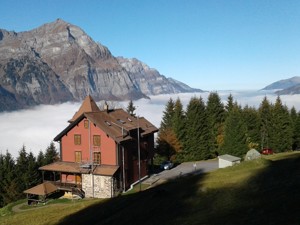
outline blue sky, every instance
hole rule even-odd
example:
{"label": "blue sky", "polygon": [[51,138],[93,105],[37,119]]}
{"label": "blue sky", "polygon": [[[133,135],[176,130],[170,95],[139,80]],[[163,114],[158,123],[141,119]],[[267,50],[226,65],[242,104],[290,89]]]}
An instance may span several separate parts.
{"label": "blue sky", "polygon": [[296,0],[269,1],[265,0],[158,0],[94,0],[83,1],[71,0],[31,0],[25,1],[1,0],[1,13],[0,28],[19,32],[33,29],[45,23],[51,22],[59,18],[71,23],[80,27],[95,40],[108,47],[113,55],[139,59],[159,71],[163,75],[177,79],[191,86],[206,90],[259,89],[275,81],[300,75],[300,1]]}

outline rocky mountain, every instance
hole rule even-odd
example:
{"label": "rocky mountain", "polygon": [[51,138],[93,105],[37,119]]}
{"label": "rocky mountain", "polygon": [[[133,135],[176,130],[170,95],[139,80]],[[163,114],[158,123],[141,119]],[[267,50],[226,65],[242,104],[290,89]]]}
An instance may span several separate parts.
{"label": "rocky mountain", "polygon": [[298,76],[296,76],[291,78],[278,81],[271,84],[262,89],[263,90],[276,90],[275,93],[280,95],[289,94],[299,94],[300,92],[300,77]]}
{"label": "rocky mountain", "polygon": [[108,48],[94,41],[80,28],[59,19],[51,23],[45,24],[38,28],[30,31],[22,32],[17,33],[0,29],[0,111],[18,109],[40,104],[51,104],[69,101],[79,101],[89,94],[96,100],[123,100],[145,98],[149,95],[168,94],[183,92],[194,92],[202,90],[192,88],[180,82],[164,76],[160,74],[157,70],[153,69],[136,59],[127,59],[120,57],[114,57],[111,53]]}

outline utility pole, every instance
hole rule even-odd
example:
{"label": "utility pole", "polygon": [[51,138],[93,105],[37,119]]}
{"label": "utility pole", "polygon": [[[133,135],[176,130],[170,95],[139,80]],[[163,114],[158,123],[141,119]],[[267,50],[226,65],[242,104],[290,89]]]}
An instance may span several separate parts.
{"label": "utility pole", "polygon": [[138,132],[137,130],[138,138],[138,168],[139,184],[139,191],[141,191],[141,162],[140,147],[140,133],[139,128],[140,130],[139,123],[139,116],[137,116]]}

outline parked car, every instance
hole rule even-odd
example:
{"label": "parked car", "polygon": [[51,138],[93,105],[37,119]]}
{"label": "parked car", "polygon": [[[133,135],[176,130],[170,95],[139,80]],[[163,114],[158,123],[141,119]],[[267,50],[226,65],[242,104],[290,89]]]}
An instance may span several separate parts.
{"label": "parked car", "polygon": [[169,169],[173,168],[174,164],[170,161],[164,161],[160,166],[161,169],[164,170],[171,170]]}
{"label": "parked car", "polygon": [[268,148],[264,148],[261,153],[261,154],[268,155],[273,154],[274,153],[272,149]]}

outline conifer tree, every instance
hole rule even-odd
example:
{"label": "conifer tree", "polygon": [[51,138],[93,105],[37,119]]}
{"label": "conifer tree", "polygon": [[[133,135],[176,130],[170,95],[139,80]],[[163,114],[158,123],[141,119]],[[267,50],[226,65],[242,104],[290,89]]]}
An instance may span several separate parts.
{"label": "conifer tree", "polygon": [[219,96],[217,92],[213,92],[209,94],[206,106],[207,115],[209,131],[208,134],[209,134],[209,138],[208,142],[210,151],[214,155],[219,149],[222,144],[223,138],[223,125],[225,117],[225,112],[224,107]]}
{"label": "conifer tree", "polygon": [[183,106],[179,98],[178,98],[175,103],[174,106],[174,111],[172,124],[172,128],[174,131],[179,142],[182,143],[185,133],[185,117],[183,109]]}
{"label": "conifer tree", "polygon": [[126,110],[128,114],[130,114],[132,116],[136,117],[136,116],[135,112],[136,108],[134,105],[132,100],[129,101],[129,102]]}
{"label": "conifer tree", "polygon": [[18,186],[18,177],[16,173],[15,162],[10,153],[7,150],[6,155],[3,156],[2,161],[2,168],[3,178],[0,182],[1,190],[0,194],[0,198],[2,202],[2,206],[3,206],[20,198],[20,194]]}
{"label": "conifer tree", "polygon": [[48,146],[44,155],[44,161],[45,165],[52,163],[59,160],[59,154],[55,146],[54,142],[51,142],[49,146]]}
{"label": "conifer tree", "polygon": [[23,145],[19,152],[19,154],[16,161],[16,171],[18,179],[18,191],[21,193],[28,188],[28,176],[27,172],[28,168],[27,169],[28,163],[28,155],[26,151],[26,147]]}
{"label": "conifer tree", "polygon": [[205,108],[205,104],[202,98],[192,97],[187,107],[186,114],[186,126],[185,128],[186,132],[185,136],[184,147],[183,158],[187,161],[191,161],[202,160],[210,158],[210,152],[208,146],[208,129],[207,116]]}
{"label": "conifer tree", "polygon": [[293,131],[291,123],[291,119],[287,107],[283,105],[279,96],[278,96],[275,103],[273,108],[272,125],[271,148],[277,152],[282,152],[287,151],[292,149],[292,139]]}
{"label": "conifer tree", "polygon": [[255,148],[253,149],[259,150],[260,148],[261,139],[260,128],[260,118],[258,112],[254,107],[249,107],[247,104],[242,111],[242,118],[246,126],[247,130],[246,137],[247,135],[247,140],[248,148],[250,149]]}
{"label": "conifer tree", "polygon": [[[157,153],[161,156],[165,157],[168,159],[175,153],[174,146],[171,145],[171,142],[167,141],[172,137],[172,138],[177,136],[174,132],[173,128],[174,108],[174,102],[172,98],[170,98],[166,105],[163,115],[160,127],[158,134],[157,141],[158,146],[157,147]],[[172,132],[170,135],[168,133]]]}
{"label": "conifer tree", "polygon": [[228,154],[241,157],[247,152],[248,148],[247,149],[246,134],[246,127],[244,122],[242,118],[241,109],[238,107],[234,107],[228,114],[228,115],[225,121],[224,128],[224,143],[221,149],[221,153],[224,154]]}
{"label": "conifer tree", "polygon": [[272,123],[272,106],[266,96],[265,96],[262,101],[259,108],[260,124],[261,142],[261,148],[269,148],[270,146],[270,138],[272,131],[271,125]]}
{"label": "conifer tree", "polygon": [[172,127],[174,112],[174,110],[175,104],[172,98],[170,98],[166,105],[165,109],[163,113],[162,122],[161,120],[160,129],[164,130],[163,129]]}
{"label": "conifer tree", "polygon": [[296,111],[295,107],[292,107],[290,111],[291,120],[292,124],[293,133],[292,142],[292,150],[295,150],[300,148],[300,114]]}

